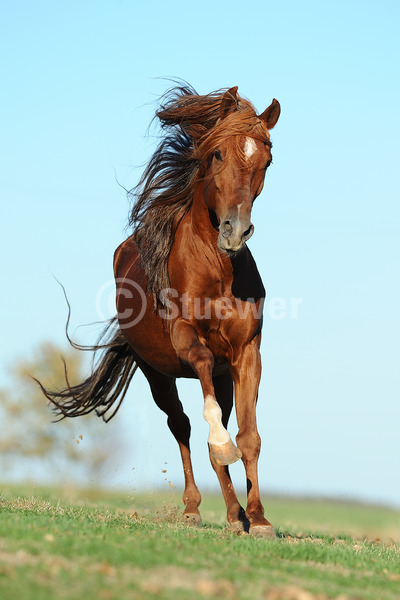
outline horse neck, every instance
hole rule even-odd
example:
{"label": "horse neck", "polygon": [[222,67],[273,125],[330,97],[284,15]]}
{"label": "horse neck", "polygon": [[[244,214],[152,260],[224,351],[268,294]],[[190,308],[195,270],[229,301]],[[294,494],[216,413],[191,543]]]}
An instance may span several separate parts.
{"label": "horse neck", "polygon": [[192,207],[190,213],[190,219],[191,233],[199,246],[206,246],[213,250],[216,254],[218,252],[217,247],[218,233],[211,224],[209,212],[204,200],[203,183],[200,179],[196,184],[194,191]]}

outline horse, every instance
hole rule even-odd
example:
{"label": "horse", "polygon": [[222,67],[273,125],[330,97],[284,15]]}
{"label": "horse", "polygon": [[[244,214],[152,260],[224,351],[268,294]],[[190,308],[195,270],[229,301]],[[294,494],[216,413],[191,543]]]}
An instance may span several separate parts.
{"label": "horse", "polygon": [[[137,186],[130,192],[133,204],[128,220],[133,232],[114,252],[117,316],[110,320],[102,337],[95,346],[75,346],[97,352],[91,375],[79,385],[70,386],[66,372],[66,388],[57,392],[41,388],[60,418],[80,416],[94,410],[107,421],[117,413],[136,369],[140,369],[148,381],[155,403],[167,416],[167,423],[179,446],[183,467],[185,485],[182,500],[185,506],[181,520],[191,526],[201,526],[200,506],[201,496],[194,478],[190,453],[190,423],[179,399],[176,384],[176,378],[198,378],[203,396],[203,415],[209,426],[208,446],[211,463],[219,482],[226,505],[228,526],[232,531],[248,533],[256,537],[274,538],[276,534],[271,523],[266,519],[260,497],[257,466],[261,443],[256,421],[256,407],[261,371],[260,343],[265,290],[254,259],[246,243],[255,231],[251,218],[252,205],[263,189],[265,174],[272,160],[270,134],[280,115],[280,104],[276,99],[259,115],[250,101],[238,95],[238,86],[200,95],[188,84],[180,84],[163,95],[155,115],[160,120],[162,137]],[[242,458],[247,480],[247,505],[245,510],[239,502],[227,466]],[[234,399],[238,428],[235,445],[227,429]]]}

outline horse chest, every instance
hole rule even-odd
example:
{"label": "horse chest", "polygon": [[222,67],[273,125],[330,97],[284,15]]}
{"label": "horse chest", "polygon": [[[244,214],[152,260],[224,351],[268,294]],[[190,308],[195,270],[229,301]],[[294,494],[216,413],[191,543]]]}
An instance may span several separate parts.
{"label": "horse chest", "polygon": [[199,319],[191,319],[192,324],[196,330],[202,343],[210,349],[217,360],[230,362],[236,349],[248,344],[261,330],[263,301],[253,302],[243,301],[232,296],[215,299],[209,304],[207,318]]}

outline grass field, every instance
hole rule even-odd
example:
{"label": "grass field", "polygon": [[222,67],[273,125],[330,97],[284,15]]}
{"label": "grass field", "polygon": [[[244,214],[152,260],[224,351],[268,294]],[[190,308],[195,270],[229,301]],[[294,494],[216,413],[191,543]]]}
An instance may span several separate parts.
{"label": "grass field", "polygon": [[217,496],[204,497],[202,505],[203,528],[195,531],[180,524],[181,505],[177,494],[152,494],[132,496],[91,491],[31,489],[2,486],[0,498],[0,599],[5,600],[43,600],[61,598],[115,600],[150,598],[193,600],[208,598],[287,600],[365,599],[380,600],[400,598],[400,513],[389,509],[334,502],[270,498],[264,499],[268,517],[276,526],[278,537],[275,541],[254,539],[247,535],[235,535],[225,530],[223,501]]}

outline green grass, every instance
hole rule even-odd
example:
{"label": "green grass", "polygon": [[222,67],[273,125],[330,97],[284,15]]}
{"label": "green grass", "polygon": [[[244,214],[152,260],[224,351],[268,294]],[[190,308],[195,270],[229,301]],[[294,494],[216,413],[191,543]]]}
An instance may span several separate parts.
{"label": "green grass", "polygon": [[202,504],[203,528],[198,530],[189,529],[179,523],[181,508],[176,494],[151,494],[134,496],[88,491],[4,488],[0,497],[0,599],[5,600],[44,600],[58,598],[110,599],[155,598],[180,600],[210,598],[285,600],[365,599],[378,600],[400,599],[400,556],[399,533],[400,513],[384,508],[331,502],[266,498],[267,515],[277,528],[278,539],[273,541],[235,535],[225,530],[223,502],[216,496],[205,497]]}

